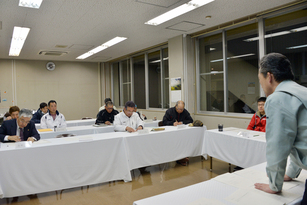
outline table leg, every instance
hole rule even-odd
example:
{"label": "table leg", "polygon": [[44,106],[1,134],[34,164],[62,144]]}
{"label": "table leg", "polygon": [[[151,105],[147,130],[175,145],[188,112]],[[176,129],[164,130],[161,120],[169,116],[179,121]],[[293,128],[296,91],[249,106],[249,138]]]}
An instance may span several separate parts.
{"label": "table leg", "polygon": [[231,163],[229,163],[229,173],[231,173]]}
{"label": "table leg", "polygon": [[212,171],[212,157],[210,155],[210,171]]}

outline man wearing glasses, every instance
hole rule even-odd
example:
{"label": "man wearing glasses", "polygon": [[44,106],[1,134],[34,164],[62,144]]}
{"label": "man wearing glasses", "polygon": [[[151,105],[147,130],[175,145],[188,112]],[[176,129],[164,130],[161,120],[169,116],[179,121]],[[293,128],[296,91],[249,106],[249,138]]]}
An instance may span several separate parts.
{"label": "man wearing glasses", "polygon": [[126,102],[124,110],[122,112],[115,116],[114,125],[114,131],[120,131],[124,132],[125,131],[132,132],[136,132],[137,130],[141,130],[144,128],[144,124],[142,120],[140,118],[138,114],[134,112],[135,107],[135,103],[133,101],[129,101],[127,102]]}
{"label": "man wearing glasses", "polygon": [[11,142],[28,141],[32,141],[32,142],[36,141],[40,139],[40,135],[39,135],[35,126],[34,122],[31,121],[32,115],[32,111],[28,109],[23,109],[19,112],[19,116],[17,119],[7,120],[9,121],[4,121],[1,127],[0,128],[0,141],[3,142]]}
{"label": "man wearing glasses", "polygon": [[101,110],[97,115],[97,118],[95,124],[104,124],[111,125],[111,122],[112,124],[114,120],[114,116],[118,114],[119,113],[118,111],[113,109],[113,103],[110,101],[109,100],[106,104],[105,109]]}

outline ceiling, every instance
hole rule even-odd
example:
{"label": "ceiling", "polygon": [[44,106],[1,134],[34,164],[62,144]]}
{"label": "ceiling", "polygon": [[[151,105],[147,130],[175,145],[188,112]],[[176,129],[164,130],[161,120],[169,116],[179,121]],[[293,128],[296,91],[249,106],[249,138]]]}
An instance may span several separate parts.
{"label": "ceiling", "polygon": [[[183,34],[189,34],[253,14],[296,1],[297,0],[259,0],[255,1],[249,0],[217,0],[169,21],[156,26],[152,26],[144,24],[147,21],[190,0],[78,0],[43,0],[40,9],[33,9],[18,6],[19,0],[0,0],[0,59],[56,60],[61,61],[104,62],[108,61],[166,42],[171,38]],[[8,56],[12,34],[14,26],[28,27],[31,29],[19,57],[12,57]],[[78,56],[110,40],[117,36],[129,38],[118,44],[104,50],[84,60],[76,60]],[[67,54],[61,56],[39,55],[40,51],[58,51],[67,52]],[[206,19],[205,16],[212,16],[212,19]],[[57,46],[67,46],[63,48]]]}

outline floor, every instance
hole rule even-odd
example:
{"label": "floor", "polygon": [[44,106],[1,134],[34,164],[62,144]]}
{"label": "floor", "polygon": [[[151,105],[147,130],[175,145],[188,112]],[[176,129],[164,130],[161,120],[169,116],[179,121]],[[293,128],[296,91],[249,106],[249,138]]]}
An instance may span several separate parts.
{"label": "floor", "polygon": [[[132,171],[133,181],[131,182],[116,181],[93,185],[61,190],[33,195],[23,196],[12,198],[8,198],[0,199],[0,204],[32,205],[41,204],[45,205],[58,204],[63,204],[85,205],[89,204],[110,205],[132,205],[134,201],[167,192],[184,187],[208,180],[218,175],[223,174],[229,171],[228,163],[213,158],[213,169],[211,173],[210,168],[210,160],[202,160],[201,157],[194,157],[190,159],[188,166],[182,166],[174,162],[166,163],[144,168],[136,169]],[[234,165],[231,165],[233,170]]]}

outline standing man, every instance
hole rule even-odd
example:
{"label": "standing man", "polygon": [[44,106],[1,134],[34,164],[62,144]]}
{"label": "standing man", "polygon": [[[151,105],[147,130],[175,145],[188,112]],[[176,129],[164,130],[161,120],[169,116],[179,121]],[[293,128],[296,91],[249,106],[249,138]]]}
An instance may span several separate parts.
{"label": "standing man", "polygon": [[106,104],[105,109],[101,110],[97,115],[97,118],[95,124],[104,124],[111,125],[111,122],[112,124],[114,120],[114,116],[118,114],[119,113],[118,111],[113,109],[113,105],[112,101],[108,101]]}
{"label": "standing man", "polygon": [[[254,188],[273,194],[280,192],[282,190],[283,182],[292,180],[294,178],[298,177],[302,169],[307,169],[307,128],[307,89],[293,81],[294,77],[289,60],[284,55],[276,53],[272,53],[263,57],[260,62],[258,75],[260,83],[267,97],[267,100],[265,104],[265,109],[267,117],[266,132],[266,138],[267,142],[266,151],[267,165],[266,169],[269,180],[269,184],[256,183]],[[306,190],[305,191],[302,204],[306,204]],[[288,156],[290,156],[290,163],[286,170]]]}
{"label": "standing man", "polygon": [[177,125],[193,123],[193,120],[188,111],[184,108],[185,104],[183,101],[177,101],[176,104],[176,106],[168,109],[165,114],[163,118],[163,125],[170,125],[177,126]]}
{"label": "standing man", "polygon": [[58,112],[57,109],[57,104],[55,100],[50,100],[48,103],[48,107],[49,111],[41,118],[41,123],[40,121],[41,128],[53,128],[55,127],[60,128],[67,127],[64,115]]}
{"label": "standing man", "polygon": [[266,126],[266,116],[264,108],[265,103],[266,99],[266,97],[260,97],[257,101],[258,106],[258,110],[254,115],[251,120],[247,128],[247,130],[252,130],[256,131],[265,132]]}
{"label": "standing man", "polygon": [[28,109],[22,109],[19,113],[19,117],[16,119],[8,120],[3,122],[2,126],[0,128],[0,141],[3,142],[11,142],[28,141],[32,141],[32,142],[36,141],[40,139],[40,136],[37,131],[34,122],[31,121],[32,115],[32,111]]}
{"label": "standing man", "polygon": [[48,110],[47,104],[45,102],[41,102],[43,103],[40,103],[40,107],[37,111],[37,112],[33,114],[33,116],[31,120],[32,121],[35,123],[40,123],[42,116],[46,114]]}
{"label": "standing man", "polygon": [[129,101],[127,102],[126,102],[124,110],[122,112],[115,116],[114,125],[114,131],[120,131],[124,132],[125,131],[132,132],[136,132],[137,130],[141,130],[144,128],[144,124],[142,120],[140,118],[138,114],[134,112],[135,107],[135,103],[133,101]]}

